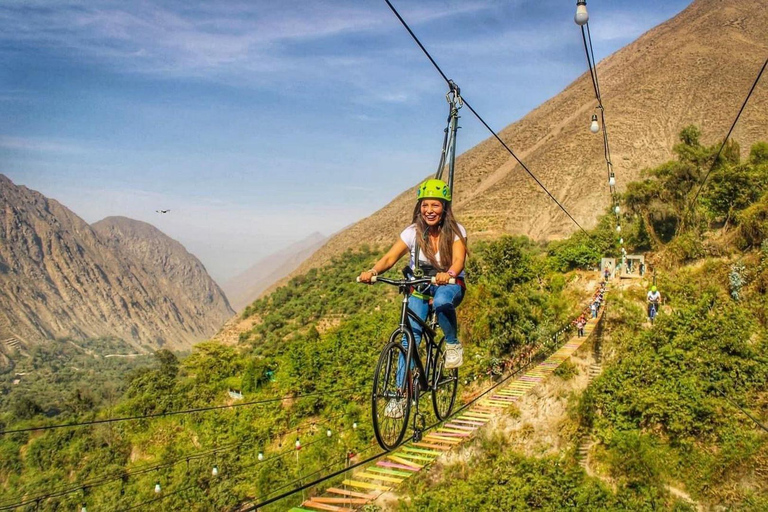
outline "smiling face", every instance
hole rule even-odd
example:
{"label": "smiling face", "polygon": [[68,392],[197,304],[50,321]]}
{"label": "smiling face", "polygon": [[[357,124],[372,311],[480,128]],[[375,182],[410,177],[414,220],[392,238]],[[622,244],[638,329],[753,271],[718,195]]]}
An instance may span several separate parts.
{"label": "smiling face", "polygon": [[422,218],[424,219],[428,226],[433,227],[438,225],[442,217],[444,208],[443,207],[443,202],[436,199],[425,199],[421,201],[420,210]]}

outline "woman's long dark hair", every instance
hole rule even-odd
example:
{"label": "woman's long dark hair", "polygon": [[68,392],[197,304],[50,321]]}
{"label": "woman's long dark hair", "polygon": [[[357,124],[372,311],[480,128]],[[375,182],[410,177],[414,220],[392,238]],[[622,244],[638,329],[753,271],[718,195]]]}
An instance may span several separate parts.
{"label": "woman's long dark hair", "polygon": [[453,245],[455,237],[458,236],[466,246],[466,239],[460,230],[457,222],[452,213],[451,202],[440,200],[443,204],[443,211],[439,225],[439,239],[438,250],[441,260],[446,264],[441,264],[437,260],[431,243],[427,240],[428,234],[429,226],[421,215],[421,205],[423,200],[418,200],[416,204],[413,215],[413,222],[416,228],[416,240],[420,249],[432,266],[441,271],[445,271],[449,269],[452,263],[453,257]]}

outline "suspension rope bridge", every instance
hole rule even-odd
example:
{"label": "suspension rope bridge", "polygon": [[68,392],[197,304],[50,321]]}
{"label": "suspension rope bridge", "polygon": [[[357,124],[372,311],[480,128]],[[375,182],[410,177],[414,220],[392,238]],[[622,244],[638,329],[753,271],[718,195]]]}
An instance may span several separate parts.
{"label": "suspension rope bridge", "polygon": [[290,508],[290,512],[333,511],[338,512],[357,509],[374,501],[411,477],[426,469],[443,455],[475,437],[480,430],[546,380],[589,339],[597,324],[602,320],[605,307],[601,307],[598,317],[588,321],[583,337],[573,336],[557,350],[537,365],[533,359],[520,368],[513,370],[510,374],[452,414],[449,418],[430,427],[434,431],[426,434],[421,441],[405,443],[395,450],[382,453],[363,464],[338,472],[272,499],[261,502],[244,510],[251,511],[288,497],[302,490],[310,489],[351,471],[360,469],[337,485],[326,488],[323,494],[304,500],[300,506]]}

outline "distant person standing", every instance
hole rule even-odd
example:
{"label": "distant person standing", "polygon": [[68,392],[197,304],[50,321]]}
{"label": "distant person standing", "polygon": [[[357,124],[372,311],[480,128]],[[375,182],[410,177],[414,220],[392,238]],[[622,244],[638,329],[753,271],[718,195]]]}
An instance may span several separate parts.
{"label": "distant person standing", "polygon": [[597,306],[597,301],[593,301],[590,306],[590,307],[592,318],[596,318],[597,316],[597,310],[598,304]]}
{"label": "distant person standing", "polygon": [[584,336],[584,329],[586,324],[586,320],[583,315],[578,318],[578,319],[576,323],[578,337],[580,338]]}

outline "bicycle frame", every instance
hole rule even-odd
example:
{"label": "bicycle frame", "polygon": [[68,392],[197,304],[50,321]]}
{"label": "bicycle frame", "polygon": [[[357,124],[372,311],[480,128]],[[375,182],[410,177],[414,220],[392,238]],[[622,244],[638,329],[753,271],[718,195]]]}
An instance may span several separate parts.
{"label": "bicycle frame", "polygon": [[406,360],[405,364],[406,372],[412,372],[411,367],[412,361],[416,367],[419,386],[420,390],[429,390],[430,388],[427,378],[428,372],[432,366],[432,347],[437,334],[435,330],[408,307],[408,301],[411,295],[408,290],[404,290],[402,303],[400,323],[399,327],[401,331],[409,331],[413,338],[413,330],[408,320],[410,319],[419,324],[422,329],[422,340],[426,337],[426,349],[427,353],[426,370],[419,356],[414,337],[414,343],[409,343],[406,352]]}

